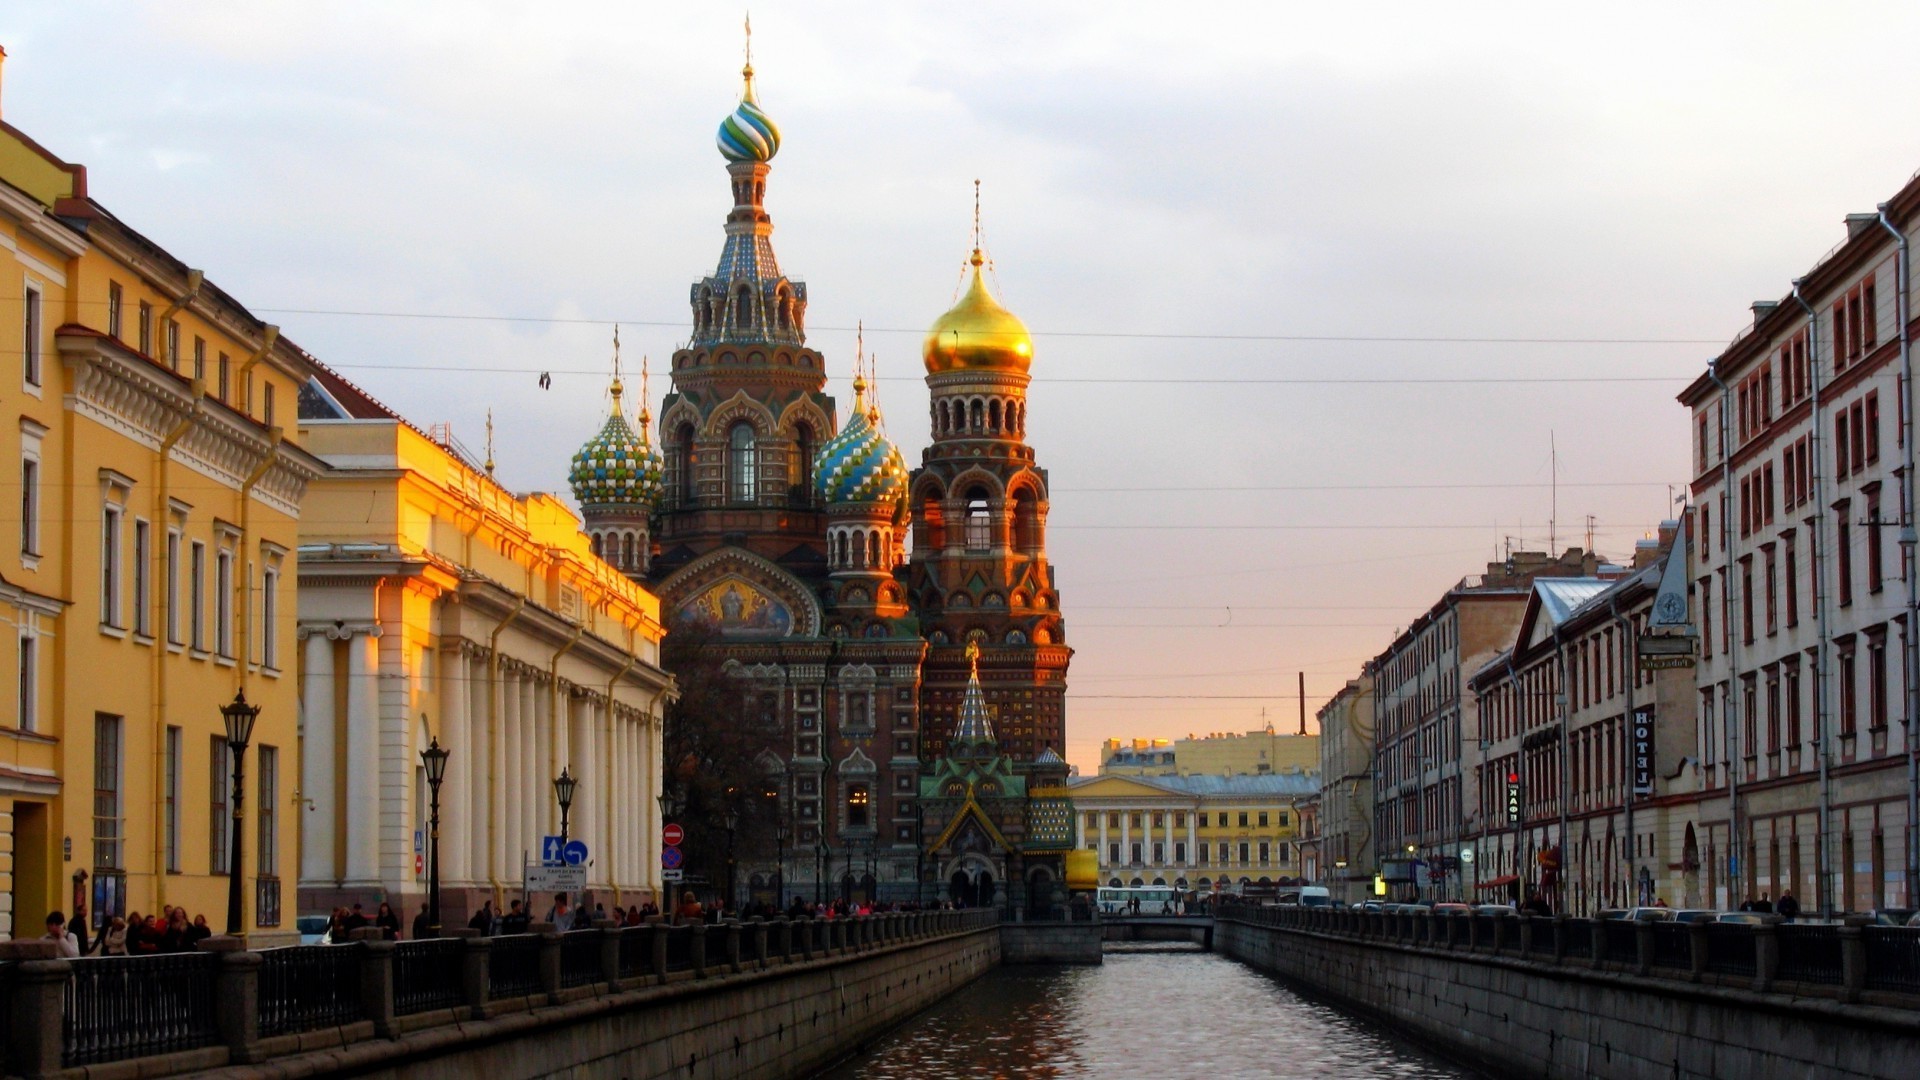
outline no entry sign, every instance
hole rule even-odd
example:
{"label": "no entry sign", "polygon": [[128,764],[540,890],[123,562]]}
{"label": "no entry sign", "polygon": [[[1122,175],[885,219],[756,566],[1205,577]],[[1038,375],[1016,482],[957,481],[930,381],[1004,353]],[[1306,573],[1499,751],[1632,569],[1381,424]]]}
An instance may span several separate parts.
{"label": "no entry sign", "polygon": [[663,843],[669,847],[676,847],[684,840],[684,831],[678,823],[667,823],[663,829]]}

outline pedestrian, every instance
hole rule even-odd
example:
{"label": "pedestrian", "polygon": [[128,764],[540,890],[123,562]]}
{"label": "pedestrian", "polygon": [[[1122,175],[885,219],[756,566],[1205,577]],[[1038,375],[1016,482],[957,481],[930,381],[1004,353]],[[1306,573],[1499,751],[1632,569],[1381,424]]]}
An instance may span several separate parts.
{"label": "pedestrian", "polygon": [[346,916],[343,924],[349,938],[354,931],[368,927],[372,923],[365,914],[361,903],[355,902]]}
{"label": "pedestrian", "polygon": [[192,924],[185,929],[184,940],[185,949],[191,950],[197,948],[199,942],[206,940],[213,935],[204,915],[196,915]]}
{"label": "pedestrian", "polygon": [[573,928],[574,914],[569,906],[567,893],[558,893],[555,897],[555,901],[546,918],[546,922],[553,925],[558,932],[564,933],[568,932]]}
{"label": "pedestrian", "polygon": [[1769,894],[1763,893],[1759,899],[1755,904],[1753,910],[1758,913],[1767,914],[1773,914],[1775,909]]}
{"label": "pedestrian", "polygon": [[702,921],[703,908],[691,890],[683,892],[680,904],[676,912],[677,921],[683,923],[696,923]]}
{"label": "pedestrian", "polygon": [[474,930],[482,936],[490,936],[497,933],[491,899],[488,899],[468,922],[468,928]]}
{"label": "pedestrian", "polygon": [[390,941],[398,940],[400,936],[401,926],[399,918],[392,908],[389,902],[381,901],[374,923],[383,931],[384,939]]}
{"label": "pedestrian", "polygon": [[1800,906],[1797,900],[1789,890],[1784,890],[1775,905],[1775,911],[1782,917],[1784,921],[1790,923],[1794,921],[1800,913]]}
{"label": "pedestrian", "polygon": [[511,901],[509,911],[501,920],[500,931],[501,935],[515,935],[524,934],[529,931],[531,919],[528,913],[523,908],[523,902],[517,899]]}
{"label": "pedestrian", "polygon": [[414,940],[422,940],[433,936],[433,929],[430,921],[427,902],[422,902],[418,912],[412,922],[412,932]]}
{"label": "pedestrian", "polygon": [[67,929],[65,915],[56,909],[48,914],[45,921],[46,929],[45,939],[56,943],[59,956],[67,958],[77,958],[80,954],[78,938]]}
{"label": "pedestrian", "polygon": [[115,915],[96,940],[94,955],[105,956],[124,956],[129,955],[127,944],[128,923],[126,919]]}

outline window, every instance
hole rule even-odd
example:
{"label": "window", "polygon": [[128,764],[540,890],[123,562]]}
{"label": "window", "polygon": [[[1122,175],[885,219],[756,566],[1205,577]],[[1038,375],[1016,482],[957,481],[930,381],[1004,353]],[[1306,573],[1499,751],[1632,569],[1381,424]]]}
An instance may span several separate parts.
{"label": "window", "polygon": [[1871,641],[1868,647],[1869,670],[1868,675],[1868,718],[1871,731],[1881,731],[1886,728],[1888,719],[1888,676],[1884,641]]}
{"label": "window", "polygon": [[233,575],[234,557],[231,551],[223,549],[216,554],[215,591],[214,599],[216,651],[219,656],[229,658],[233,657],[233,613],[232,602],[234,583]]}
{"label": "window", "polygon": [[183,759],[183,730],[177,726],[167,726],[165,737],[165,786],[164,855],[166,872],[180,873],[180,836]]}
{"label": "window", "polygon": [[150,521],[136,519],[134,524],[133,577],[133,629],[135,634],[145,637],[152,637],[150,596],[151,528]]}
{"label": "window", "polygon": [[1869,464],[1879,461],[1880,425],[1880,417],[1877,392],[1869,392],[1860,404],[1861,414],[1859,424],[1865,444],[1864,451],[1864,461]]}
{"label": "window", "polygon": [[992,548],[992,530],[990,513],[986,499],[976,496],[969,500],[965,519],[966,546],[969,551],[986,551]]}
{"label": "window", "polygon": [[1222,866],[1228,865],[1230,858],[1230,846],[1228,842],[1222,841],[1217,844],[1217,857],[1218,863]]}
{"label": "window", "polygon": [[1768,635],[1776,633],[1778,626],[1778,576],[1774,550],[1769,546],[1764,553],[1765,624]]}
{"label": "window", "polygon": [[256,855],[259,877],[277,877],[276,811],[277,805],[278,749],[271,745],[262,745],[259,752],[256,819],[258,824]]}
{"label": "window", "polygon": [[869,788],[864,784],[849,784],[846,806],[847,824],[850,828],[864,828],[868,826],[870,818],[869,813],[871,799]]}
{"label": "window", "polygon": [[166,552],[165,579],[163,583],[163,592],[166,611],[166,638],[169,644],[182,644],[179,609],[180,601],[180,576],[181,536],[178,530],[168,529],[166,541]]}
{"label": "window", "polygon": [[32,633],[22,630],[19,639],[19,651],[18,724],[21,731],[34,731],[38,729],[38,656],[37,639]]}
{"label": "window", "polygon": [[1851,605],[1853,597],[1852,569],[1852,524],[1848,517],[1851,511],[1849,502],[1843,501],[1836,506],[1837,540],[1835,548],[1838,602],[1842,606]]}
{"label": "window", "polygon": [[260,637],[261,643],[261,666],[269,670],[278,670],[278,638],[277,634],[279,570],[274,566],[268,566],[263,571],[262,577]]}
{"label": "window", "polygon": [[1248,865],[1250,861],[1250,843],[1245,841],[1241,841],[1238,846],[1239,863],[1243,866]]}
{"label": "window", "polygon": [[1847,410],[1843,409],[1837,412],[1835,418],[1835,448],[1836,476],[1843,478],[1851,474],[1849,450],[1849,415]]}
{"label": "window", "polygon": [[101,538],[100,600],[102,625],[119,629],[123,624],[121,607],[120,586],[122,571],[122,509],[117,506],[109,505],[103,508]]}
{"label": "window", "polygon": [[203,380],[206,376],[206,343],[204,339],[196,336],[193,343],[193,358],[192,379]]}
{"label": "window", "polygon": [[189,594],[187,598],[190,614],[190,644],[195,651],[206,652],[205,601],[206,549],[204,542],[195,540],[190,545]]}
{"label": "window", "polygon": [[1802,705],[1800,691],[1800,674],[1797,666],[1789,666],[1784,673],[1785,736],[1786,744],[1790,747],[1797,747],[1801,740],[1802,730]]}
{"label": "window", "polygon": [[1838,688],[1839,708],[1839,732],[1843,737],[1857,734],[1856,657],[1851,649],[1841,653],[1839,660]]}
{"label": "window", "polygon": [[743,422],[733,426],[729,433],[729,493],[731,501],[737,503],[750,503],[756,499],[757,460],[755,433],[751,425]]}
{"label": "window", "polygon": [[138,323],[137,328],[139,352],[150,357],[153,353],[153,309],[150,303],[143,301],[138,305]]}
{"label": "window", "polygon": [[1245,828],[1249,826],[1249,816],[1247,812],[1238,812],[1238,827]]}
{"label": "window", "polygon": [[121,787],[122,765],[122,719],[116,715],[96,713],[94,764],[94,808],[93,859],[96,870],[123,870],[122,853]]}
{"label": "window", "polygon": [[39,387],[42,381],[41,360],[41,340],[42,296],[38,288],[27,285],[24,294],[23,333],[23,380],[29,387]]}
{"label": "window", "polygon": [[1269,864],[1271,860],[1271,846],[1269,841],[1261,841],[1258,846],[1259,863],[1264,866]]}
{"label": "window", "polygon": [[210,738],[210,874],[225,874],[229,872],[229,842],[230,814],[228,802],[231,786],[231,764],[228,757],[228,744],[223,736],[215,735]]}
{"label": "window", "polygon": [[34,557],[39,554],[39,522],[40,462],[37,457],[23,456],[21,464],[21,552],[23,556]]}
{"label": "window", "polygon": [[1223,828],[1228,827],[1228,815],[1225,811],[1218,814],[1217,826]]}
{"label": "window", "polygon": [[1258,826],[1264,828],[1269,826],[1269,812],[1263,811],[1258,813]]}
{"label": "window", "polygon": [[218,354],[217,367],[217,397],[223,404],[232,404],[231,393],[231,377],[230,360],[228,354],[222,352]]}
{"label": "window", "polygon": [[1787,628],[1796,627],[1798,620],[1798,595],[1796,538],[1792,531],[1788,531],[1784,537],[1785,616]]}
{"label": "window", "polygon": [[1209,865],[1210,859],[1210,845],[1204,841],[1196,844],[1197,861],[1198,865],[1203,866]]}
{"label": "window", "polygon": [[180,369],[180,326],[176,320],[169,319],[165,326],[166,341],[165,341],[167,356],[171,370],[178,373]]}
{"label": "window", "polygon": [[1187,861],[1187,844],[1183,841],[1176,841],[1174,845],[1174,862],[1177,864],[1185,864]]}
{"label": "window", "polygon": [[275,385],[270,381],[264,382],[263,393],[262,422],[270,428],[276,425],[276,408]]}
{"label": "window", "polygon": [[107,334],[117,341],[122,339],[122,321],[123,293],[121,285],[117,282],[109,282],[107,304]]}
{"label": "window", "polygon": [[1883,525],[1880,514],[1880,500],[1877,492],[1869,492],[1867,500],[1866,540],[1867,582],[1870,593],[1879,593],[1883,586]]}

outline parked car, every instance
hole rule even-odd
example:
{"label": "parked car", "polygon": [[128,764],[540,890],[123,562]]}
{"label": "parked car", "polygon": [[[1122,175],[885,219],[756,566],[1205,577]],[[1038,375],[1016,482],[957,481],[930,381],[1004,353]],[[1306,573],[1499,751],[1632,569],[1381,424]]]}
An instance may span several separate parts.
{"label": "parked car", "polygon": [[1461,902],[1441,902],[1433,905],[1432,911],[1437,915],[1449,915],[1459,913],[1469,913],[1472,909],[1471,905]]}
{"label": "parked car", "polygon": [[1723,923],[1756,925],[1764,924],[1768,918],[1767,914],[1748,912],[1718,912],[1715,919],[1709,920]]}
{"label": "parked car", "polygon": [[1378,912],[1383,910],[1384,905],[1376,901],[1368,900],[1362,900],[1351,905],[1352,910],[1366,912]]}
{"label": "parked car", "polygon": [[1906,908],[1883,908],[1869,912],[1877,926],[1901,926],[1920,925],[1915,920],[1916,916],[1920,916],[1920,911]]}
{"label": "parked car", "polygon": [[1674,919],[1675,913],[1673,909],[1658,907],[1636,907],[1627,909],[1621,917],[1629,920],[1648,919],[1655,921],[1670,921]]}
{"label": "parked car", "polygon": [[1501,904],[1479,904],[1473,906],[1472,911],[1477,914],[1482,914],[1504,916],[1516,916],[1518,913],[1516,909],[1509,905]]}
{"label": "parked car", "polygon": [[296,924],[299,935],[299,944],[304,945],[326,944],[330,919],[326,915],[303,915],[296,918]]}
{"label": "parked car", "polygon": [[1684,922],[1704,921],[1708,922],[1719,921],[1724,921],[1724,913],[1714,909],[1675,909],[1672,914],[1673,921]]}

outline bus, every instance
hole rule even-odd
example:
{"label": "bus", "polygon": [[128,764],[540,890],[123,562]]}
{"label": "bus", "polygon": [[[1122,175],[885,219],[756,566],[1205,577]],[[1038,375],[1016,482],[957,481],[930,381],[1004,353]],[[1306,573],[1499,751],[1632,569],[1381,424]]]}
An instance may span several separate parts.
{"label": "bus", "polygon": [[1138,914],[1174,914],[1176,898],[1184,895],[1184,890],[1168,885],[1124,887],[1103,886],[1097,890],[1096,903],[1102,915],[1123,915],[1133,911],[1133,901],[1138,899]]}

